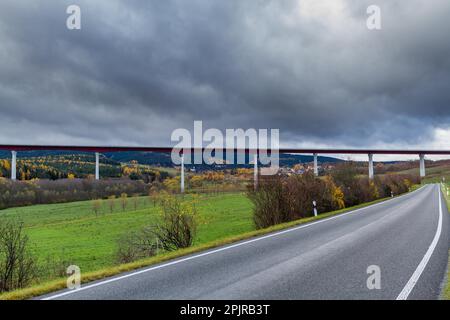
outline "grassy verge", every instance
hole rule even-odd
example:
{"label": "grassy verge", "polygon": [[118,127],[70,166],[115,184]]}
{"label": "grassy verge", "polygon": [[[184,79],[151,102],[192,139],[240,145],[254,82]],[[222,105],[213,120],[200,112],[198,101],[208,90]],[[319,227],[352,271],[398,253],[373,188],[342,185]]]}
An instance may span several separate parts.
{"label": "grassy verge", "polygon": [[[316,217],[310,217],[270,227],[265,229],[255,230],[223,238],[219,240],[207,241],[201,244],[197,244],[190,248],[168,253],[164,253],[157,256],[131,263],[108,267],[95,271],[88,272],[82,274],[82,283],[86,283],[92,281],[119,274],[120,273],[152,265],[176,258],[191,254],[208,249],[210,249],[243,240],[281,230],[314,221],[323,219],[341,214],[353,210],[371,205],[388,200],[389,198],[385,198],[371,202],[327,213],[322,214]],[[58,290],[66,288],[66,278],[60,278],[27,288],[14,291],[0,295],[0,300],[10,300],[25,299],[41,295]]]}
{"label": "grassy verge", "polygon": [[[449,261],[448,265],[449,267],[447,271],[446,281],[441,297],[446,300],[450,300],[450,251],[449,253]],[[441,184],[441,188],[445,197],[447,204],[447,208],[450,208],[450,196],[448,195],[447,194],[447,190],[448,188],[450,194],[450,186],[449,184],[445,184],[443,188]]]}

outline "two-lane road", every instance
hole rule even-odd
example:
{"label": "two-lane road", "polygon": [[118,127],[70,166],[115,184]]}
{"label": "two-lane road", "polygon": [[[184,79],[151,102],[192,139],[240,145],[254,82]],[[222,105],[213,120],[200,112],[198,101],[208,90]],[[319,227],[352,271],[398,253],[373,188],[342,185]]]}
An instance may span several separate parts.
{"label": "two-lane road", "polygon": [[[437,299],[446,268],[449,244],[449,222],[446,204],[437,185],[428,185],[412,193],[384,202],[337,216],[257,238],[222,247],[85,285],[74,291],[61,291],[40,298],[53,299],[398,299]],[[368,266],[379,266],[381,289],[367,289]]]}

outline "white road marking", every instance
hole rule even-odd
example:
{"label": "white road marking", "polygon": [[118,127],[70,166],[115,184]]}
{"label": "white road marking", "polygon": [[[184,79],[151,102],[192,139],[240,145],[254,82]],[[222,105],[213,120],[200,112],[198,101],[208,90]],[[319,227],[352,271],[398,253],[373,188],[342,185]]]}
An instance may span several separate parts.
{"label": "white road marking", "polygon": [[397,300],[406,300],[415,286],[428,263],[439,241],[442,229],[442,221],[443,217],[441,196],[441,192],[439,189],[439,217],[437,229],[433,240],[423,258],[419,264],[415,271],[397,298]]}
{"label": "white road marking", "polygon": [[423,186],[410,193],[405,194],[396,198],[384,201],[365,207],[357,209],[328,218],[323,219],[296,227],[273,233],[224,247],[191,256],[166,263],[157,266],[151,267],[109,279],[101,281],[72,290],[59,293],[42,299],[43,300],[50,300],[65,296],[113,282],[128,278],[137,275],[159,269],[180,263],[216,253],[251,243],[273,237],[305,228],[321,223],[342,217],[367,209],[393,201],[412,194],[424,188],[426,186]]}

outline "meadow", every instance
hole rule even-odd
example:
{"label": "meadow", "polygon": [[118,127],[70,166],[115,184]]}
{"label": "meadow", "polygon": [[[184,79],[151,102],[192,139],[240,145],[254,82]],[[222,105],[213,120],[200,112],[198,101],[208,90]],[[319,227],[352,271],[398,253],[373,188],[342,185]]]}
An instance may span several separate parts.
{"label": "meadow", "polygon": [[[118,264],[115,256],[119,239],[125,234],[140,230],[141,228],[155,223],[159,217],[160,209],[149,197],[135,197],[126,199],[126,208],[122,208],[122,199],[115,199],[113,212],[111,212],[109,200],[103,200],[96,214],[94,210],[94,201],[85,201],[60,204],[38,205],[0,210],[0,218],[5,217],[18,219],[24,223],[25,231],[29,238],[33,254],[37,257],[40,265],[44,265],[48,261],[60,261],[61,265],[74,264],[79,266],[83,272],[89,272]],[[199,245],[212,241],[244,233],[255,229],[252,219],[252,204],[243,193],[229,193],[216,195],[202,195],[198,197],[197,205],[199,225],[194,245]]]}

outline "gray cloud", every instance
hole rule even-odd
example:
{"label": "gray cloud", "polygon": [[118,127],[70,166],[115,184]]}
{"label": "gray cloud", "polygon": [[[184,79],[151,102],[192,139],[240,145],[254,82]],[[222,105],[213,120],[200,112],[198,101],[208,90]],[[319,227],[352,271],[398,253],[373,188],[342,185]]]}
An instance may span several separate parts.
{"label": "gray cloud", "polygon": [[40,0],[1,2],[0,7],[0,107],[1,113],[0,143],[133,144],[150,145],[169,144],[171,130],[181,127],[191,128],[194,120],[204,120],[204,126],[222,128],[279,128],[283,144],[342,145],[358,147],[397,143],[410,145],[423,144],[433,138],[435,127],[449,128],[450,108],[450,43],[448,39],[450,3],[446,0],[377,1],[382,10],[382,31],[369,31],[366,27],[366,7],[374,1],[328,0],[295,1],[241,0],[105,1],[77,1],[82,11],[82,30],[72,31],[65,29],[66,7],[74,1],[51,2]]}

